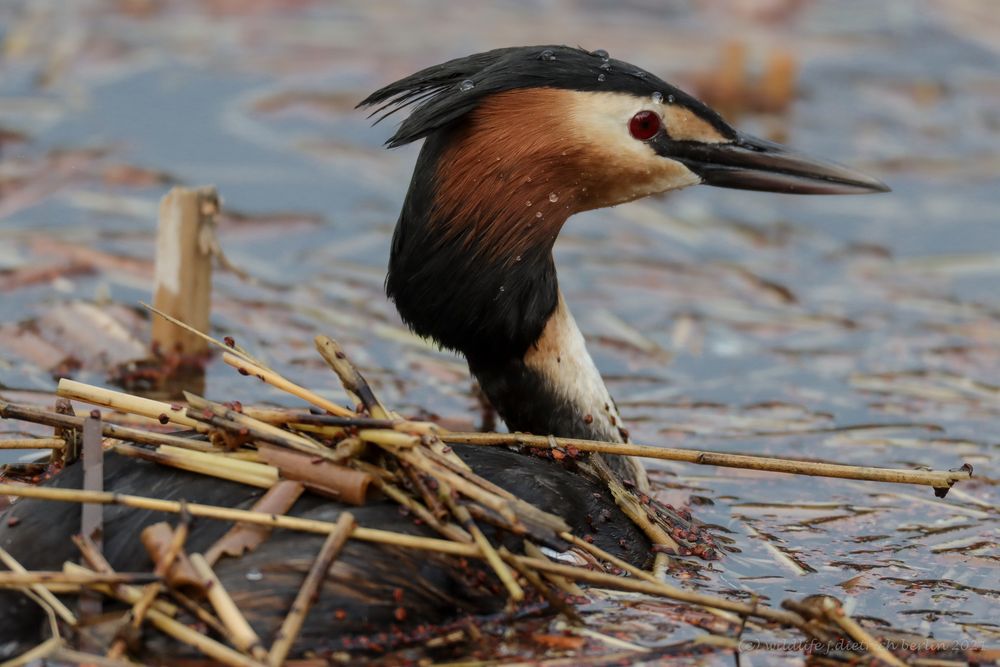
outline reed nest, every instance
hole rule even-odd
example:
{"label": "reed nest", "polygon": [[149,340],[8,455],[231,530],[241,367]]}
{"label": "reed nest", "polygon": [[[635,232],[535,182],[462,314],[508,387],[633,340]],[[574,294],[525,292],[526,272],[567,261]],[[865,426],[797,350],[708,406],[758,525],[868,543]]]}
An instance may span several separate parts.
{"label": "reed nest", "polygon": [[[884,628],[873,629],[851,618],[835,598],[823,596],[784,601],[780,607],[710,595],[668,583],[663,572],[639,569],[569,530],[565,522],[475,474],[452,450],[452,445],[530,447],[560,461],[599,452],[777,472],[930,486],[941,496],[956,482],[971,478],[971,470],[939,471],[897,470],[515,434],[450,432],[433,423],[407,420],[384,405],[335,340],[319,335],[315,345],[357,406],[347,409],[274,372],[229,339],[222,342],[194,332],[224,350],[224,361],[241,374],[283,390],[303,404],[302,410],[242,405],[237,401],[215,402],[188,392],[185,403],[165,403],[68,380],[59,382],[58,397],[96,406],[89,416],[0,401],[0,416],[54,427],[53,437],[3,441],[0,446],[51,449],[45,474],[82,457],[85,488],[69,489],[27,483],[8,468],[0,495],[81,504],[90,508],[108,505],[162,513],[166,521],[149,526],[138,536],[153,562],[152,571],[114,572],[100,551],[101,514],[84,511],[79,535],[74,537],[81,563],[66,562],[61,571],[29,571],[1,548],[0,587],[19,590],[48,614],[50,638],[6,665],[19,665],[41,660],[119,665],[141,657],[143,638],[154,634],[177,644],[177,652],[196,652],[208,662],[236,665],[322,664],[357,660],[351,649],[314,655],[298,636],[325,577],[346,543],[354,540],[484,562],[508,604],[502,619],[488,619],[424,631],[402,642],[428,651],[442,645],[476,641],[492,622],[506,623],[520,614],[545,612],[563,617],[559,636],[549,635],[552,659],[577,663],[649,659],[681,653],[746,650],[746,628],[778,632],[821,661],[871,660],[897,666],[932,656],[937,665],[996,659],[981,652],[974,656],[963,647],[940,644],[930,651],[915,637]],[[212,569],[220,558],[241,559],[265,542],[274,528],[324,535],[324,540],[274,636],[259,636]],[[251,510],[105,492],[86,470],[97,468],[106,452],[268,490]],[[607,588],[663,599],[682,612],[711,619],[700,639],[654,648],[644,647],[588,626],[578,604]],[[413,518],[433,530],[437,537],[404,534],[359,524],[348,511],[333,522],[290,516],[289,511],[303,492],[361,506],[375,493],[398,503]],[[708,529],[675,530],[689,514],[638,496],[659,560],[719,557],[719,547]],[[184,545],[192,521],[226,521],[232,528],[205,553],[188,553]],[[575,551],[576,564],[550,559],[554,551]],[[516,549],[486,535],[516,536]],[[581,651],[581,639],[596,640],[600,650]],[[95,633],[95,612],[112,632]],[[370,656],[374,646],[353,647]]]}

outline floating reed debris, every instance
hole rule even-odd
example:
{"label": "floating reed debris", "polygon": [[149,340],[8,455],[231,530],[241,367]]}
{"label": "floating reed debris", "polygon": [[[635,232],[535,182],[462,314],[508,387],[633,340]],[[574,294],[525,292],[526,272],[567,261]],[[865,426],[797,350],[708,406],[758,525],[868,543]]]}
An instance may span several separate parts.
{"label": "floating reed debris", "polygon": [[[106,417],[135,415],[150,422],[151,429],[133,428],[0,401],[0,416],[61,428],[59,437],[30,441],[51,443],[54,453],[79,436],[87,423],[111,441],[103,445],[118,454],[268,490],[250,510],[111,492],[0,483],[0,495],[96,505],[110,505],[179,515],[181,520],[174,529],[164,523],[148,526],[142,536],[155,565],[153,573],[116,574],[90,539],[76,540],[89,568],[67,563],[63,572],[29,572],[0,556],[12,571],[0,573],[0,587],[28,588],[72,628],[76,617],[53,604],[52,592],[94,592],[125,602],[129,611],[122,624],[137,632],[145,622],[213,660],[228,665],[281,665],[294,653],[304,621],[337,554],[350,539],[480,561],[505,588],[510,601],[543,600],[573,623],[581,623],[579,614],[560,594],[581,595],[585,584],[655,596],[702,608],[736,628],[750,618],[792,629],[823,642],[844,633],[863,644],[868,655],[887,661],[881,644],[843,614],[829,609],[817,615],[803,607],[778,609],[755,600],[749,603],[676,587],[571,533],[566,521],[533,506],[476,474],[449,448],[449,443],[489,446],[519,446],[559,450],[573,458],[579,452],[627,455],[777,472],[928,485],[941,490],[972,476],[969,470],[946,472],[884,469],[528,435],[450,433],[433,424],[405,421],[385,406],[336,342],[320,335],[315,346],[340,379],[347,394],[358,401],[358,413],[338,405],[268,369],[241,350],[225,352],[225,363],[325,412],[219,403],[188,392],[185,404],[163,403],[68,380],[60,381],[58,396],[113,410]],[[274,528],[327,535],[268,651],[216,571],[221,557],[238,558],[265,542]],[[360,506],[369,498],[369,489],[376,489],[434,530],[439,538],[359,526],[349,512],[342,512],[336,522],[286,515],[305,489]],[[665,531],[658,517],[663,507],[611,483],[611,492],[658,546],[660,563],[667,561],[667,551],[705,555],[715,547],[699,535]],[[192,516],[234,522],[233,527],[202,554],[184,555],[189,520]],[[619,569],[629,577],[550,560],[536,544],[558,549],[576,548],[589,562]],[[486,524],[523,539],[523,555],[487,536]],[[106,653],[110,661],[130,653],[124,635],[116,635]],[[182,608],[225,642],[178,621]],[[189,583],[207,599],[210,609],[177,589]],[[188,430],[160,433],[164,425]]]}
{"label": "floating reed debris", "polygon": [[[67,502],[117,505],[139,509],[178,514],[184,511],[196,516],[255,524],[273,528],[283,528],[326,535],[334,529],[335,523],[306,518],[268,514],[247,510],[166,500],[108,492],[88,492],[79,490],[0,483],[0,496],[4,495]],[[406,548],[412,548],[465,557],[477,557],[479,552],[475,546],[439,539],[405,534],[359,526],[354,529],[351,538]]]}

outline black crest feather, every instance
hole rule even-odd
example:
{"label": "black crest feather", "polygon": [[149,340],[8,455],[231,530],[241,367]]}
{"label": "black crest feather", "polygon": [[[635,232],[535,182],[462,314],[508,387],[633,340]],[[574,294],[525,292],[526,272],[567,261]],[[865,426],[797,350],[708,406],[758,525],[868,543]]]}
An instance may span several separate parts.
{"label": "black crest feather", "polygon": [[490,95],[520,88],[542,87],[591,91],[623,92],[646,97],[658,92],[665,98],[672,98],[720,129],[728,130],[728,126],[715,112],[694,98],[652,74],[629,63],[611,58],[603,51],[590,51],[564,46],[535,46],[501,48],[456,59],[427,68],[386,86],[370,95],[357,106],[364,107],[378,106],[371,115],[382,114],[375,122],[412,105],[417,105],[386,144],[390,148],[416,141],[464,116]]}

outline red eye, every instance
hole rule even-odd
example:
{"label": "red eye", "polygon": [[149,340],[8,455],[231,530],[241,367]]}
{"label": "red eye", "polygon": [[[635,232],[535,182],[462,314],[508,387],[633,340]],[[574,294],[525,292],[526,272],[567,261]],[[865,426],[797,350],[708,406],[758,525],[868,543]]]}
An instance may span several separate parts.
{"label": "red eye", "polygon": [[637,113],[630,119],[629,126],[630,135],[635,139],[643,141],[650,139],[660,130],[662,124],[660,117],[654,112],[645,110]]}

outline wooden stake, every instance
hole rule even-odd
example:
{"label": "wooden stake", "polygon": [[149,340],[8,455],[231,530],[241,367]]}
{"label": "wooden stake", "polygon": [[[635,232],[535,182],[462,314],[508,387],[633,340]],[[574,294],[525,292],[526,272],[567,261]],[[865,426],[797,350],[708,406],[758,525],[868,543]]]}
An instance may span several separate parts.
{"label": "wooden stake", "polygon": [[[154,284],[154,307],[202,332],[210,329],[210,313],[214,220],[219,208],[218,196],[214,188],[206,187],[195,189],[175,187],[161,200],[157,241]],[[200,355],[207,352],[208,346],[203,339],[175,326],[161,317],[152,321],[152,350],[165,354],[179,352],[186,355]]]}

